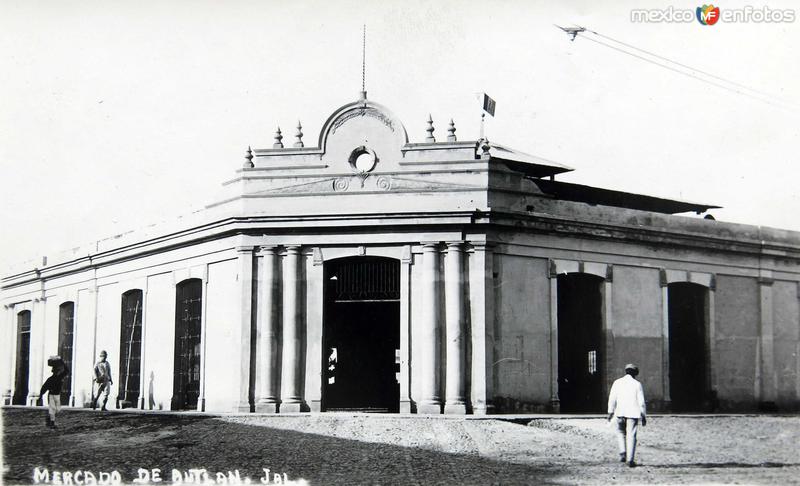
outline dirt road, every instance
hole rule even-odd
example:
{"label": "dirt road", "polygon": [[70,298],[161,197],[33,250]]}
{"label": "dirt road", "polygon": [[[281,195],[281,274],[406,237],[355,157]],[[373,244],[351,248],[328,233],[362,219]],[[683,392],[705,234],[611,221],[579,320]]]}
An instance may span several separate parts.
{"label": "dirt road", "polygon": [[699,484],[715,483],[764,484],[800,484],[800,418],[763,416],[653,417],[639,435],[638,468],[630,469],[617,462],[614,439],[605,419],[593,418],[535,418],[520,424],[496,420],[379,415],[366,416],[336,415],[273,416],[247,415],[214,416],[167,413],[95,412],[80,410],[63,410],[58,431],[44,428],[44,409],[4,408],[3,413],[4,479],[6,484],[32,484],[38,468],[38,479],[53,484],[59,471],[58,481],[86,479],[91,475],[131,483],[139,477],[153,479],[154,468],[165,485],[180,477],[183,484],[202,476],[191,469],[205,468],[209,480],[242,481],[304,480],[313,485],[346,484]]}

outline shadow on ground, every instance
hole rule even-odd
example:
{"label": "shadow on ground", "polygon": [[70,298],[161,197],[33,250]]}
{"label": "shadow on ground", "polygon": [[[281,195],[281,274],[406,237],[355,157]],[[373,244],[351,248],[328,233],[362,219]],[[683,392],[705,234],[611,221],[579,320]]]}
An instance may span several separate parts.
{"label": "shadow on ground", "polygon": [[385,444],[370,443],[265,427],[230,423],[210,417],[173,414],[91,413],[80,411],[63,411],[60,417],[60,428],[55,431],[44,428],[44,409],[9,408],[3,410],[3,429],[4,461],[7,468],[3,479],[6,484],[32,484],[34,467],[46,468],[50,471],[91,471],[95,474],[117,470],[126,484],[137,478],[137,470],[159,468],[169,485],[171,469],[205,468],[213,473],[238,469],[243,479],[246,475],[257,483],[265,468],[287,475],[289,479],[305,479],[313,484],[554,484],[558,469],[497,461],[473,455],[454,454]]}

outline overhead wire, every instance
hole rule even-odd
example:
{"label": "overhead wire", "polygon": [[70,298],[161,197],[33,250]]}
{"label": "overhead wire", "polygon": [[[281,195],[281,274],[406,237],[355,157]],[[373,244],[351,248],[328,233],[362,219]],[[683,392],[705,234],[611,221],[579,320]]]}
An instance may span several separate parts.
{"label": "overhead wire", "polygon": [[703,78],[699,76],[647,58],[623,49],[589,37],[582,33],[577,33],[580,37],[587,40],[609,48],[641,60],[697,80],[722,89],[757,100],[783,110],[797,113],[797,108],[784,103],[780,104],[738,89]]}
{"label": "overhead wire", "polygon": [[585,31],[619,44],[651,56],[704,75],[724,82],[773,99],[775,101],[798,108],[796,104],[790,101],[781,98],[775,95],[737,82],[726,78],[674,60],[650,51],[611,37],[600,33],[591,29],[581,26]]}

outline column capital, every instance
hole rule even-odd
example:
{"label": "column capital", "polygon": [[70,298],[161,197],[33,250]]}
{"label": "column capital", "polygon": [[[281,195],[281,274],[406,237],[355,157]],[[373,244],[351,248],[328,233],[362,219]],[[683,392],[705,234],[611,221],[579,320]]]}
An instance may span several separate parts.
{"label": "column capital", "polygon": [[765,276],[760,276],[759,275],[758,280],[759,285],[766,286],[772,286],[774,282],[774,278]]}
{"label": "column capital", "polygon": [[11,309],[13,310],[16,304],[12,303],[8,304],[4,304],[4,308],[7,309]]}
{"label": "column capital", "polygon": [[407,265],[411,264],[413,262],[412,255],[412,250],[410,245],[405,245],[403,248],[401,259],[401,263]]}
{"label": "column capital", "polygon": [[426,241],[420,243],[422,247],[423,251],[427,251],[429,252],[433,251],[437,251],[441,243],[442,242],[436,241]]}
{"label": "column capital", "polygon": [[449,251],[450,250],[463,250],[464,245],[465,241],[446,241],[445,243]]}
{"label": "column capital", "polygon": [[277,254],[278,249],[278,245],[262,245],[257,248],[256,254],[260,256],[267,255],[273,255]]}
{"label": "column capital", "polygon": [[235,249],[237,253],[252,253],[255,249],[257,247],[251,246],[236,246]]}
{"label": "column capital", "polygon": [[302,248],[302,245],[296,244],[292,244],[290,245],[285,245],[285,249],[287,253],[287,254],[291,254],[296,255],[300,253]]}

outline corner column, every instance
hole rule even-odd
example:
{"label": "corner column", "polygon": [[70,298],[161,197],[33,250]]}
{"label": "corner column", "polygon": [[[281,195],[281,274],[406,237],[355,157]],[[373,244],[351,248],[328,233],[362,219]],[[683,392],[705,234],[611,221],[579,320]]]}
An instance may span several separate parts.
{"label": "corner column", "polygon": [[421,396],[417,407],[418,413],[429,414],[442,414],[442,406],[439,388],[440,359],[439,348],[439,297],[438,290],[440,278],[439,271],[439,245],[436,241],[422,244],[423,256],[423,262],[422,293],[423,297],[421,317],[420,336],[418,343],[420,350],[419,354],[421,358],[420,369],[421,384],[420,389]]}
{"label": "corner column", "polygon": [[264,413],[274,413],[278,411],[279,393],[276,387],[277,379],[277,364],[278,350],[277,334],[278,328],[277,315],[277,264],[278,260],[277,247],[273,246],[265,246],[260,248],[258,253],[262,258],[259,282],[259,293],[257,315],[257,323],[259,336],[257,361],[260,393],[255,412]]}
{"label": "corner column", "polygon": [[445,275],[446,331],[446,400],[444,410],[445,414],[466,414],[465,373],[465,343],[463,330],[464,326],[463,249],[463,242],[447,242],[447,251]]}
{"label": "corner column", "polygon": [[301,247],[297,245],[286,246],[286,253],[283,280],[283,345],[281,383],[281,399],[280,412],[302,412],[303,404],[300,379],[301,375],[301,331],[300,327],[301,319],[300,294],[300,255]]}
{"label": "corner column", "polygon": [[238,261],[238,273],[240,293],[240,362],[238,392],[238,397],[233,410],[240,412],[251,412],[251,407],[249,394],[250,386],[250,368],[252,321],[253,256],[254,247],[245,246],[236,248]]}
{"label": "corner column", "polygon": [[471,333],[471,400],[474,414],[484,415],[492,413],[495,409],[492,403],[494,376],[494,274],[493,255],[490,247],[484,242],[475,242],[470,260],[470,291]]}

